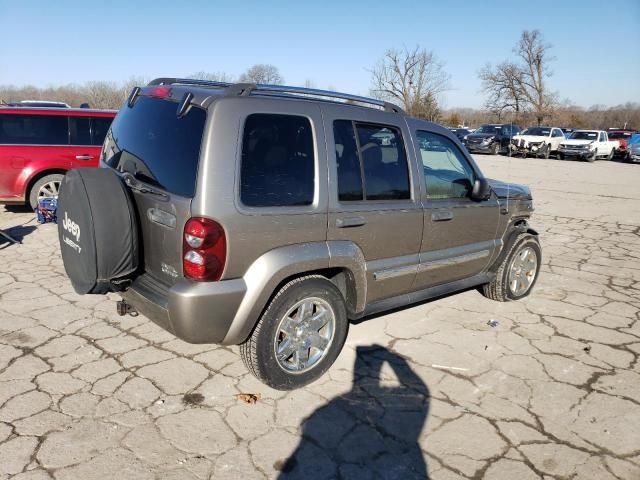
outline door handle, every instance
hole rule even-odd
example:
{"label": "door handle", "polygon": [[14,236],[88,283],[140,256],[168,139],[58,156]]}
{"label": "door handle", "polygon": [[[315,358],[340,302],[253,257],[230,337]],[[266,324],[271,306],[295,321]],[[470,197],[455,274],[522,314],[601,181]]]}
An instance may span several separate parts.
{"label": "door handle", "polygon": [[92,156],[94,155],[89,155],[85,154],[83,155],[77,155],[74,157],[78,160],[90,160],[96,157]]}
{"label": "door handle", "polygon": [[433,212],[432,211],[431,217],[432,221],[436,222],[439,221],[448,221],[453,219],[453,212],[450,210],[437,210]]}
{"label": "door handle", "polygon": [[336,228],[346,228],[362,226],[366,224],[365,218],[360,216],[353,217],[341,218],[336,219]]}

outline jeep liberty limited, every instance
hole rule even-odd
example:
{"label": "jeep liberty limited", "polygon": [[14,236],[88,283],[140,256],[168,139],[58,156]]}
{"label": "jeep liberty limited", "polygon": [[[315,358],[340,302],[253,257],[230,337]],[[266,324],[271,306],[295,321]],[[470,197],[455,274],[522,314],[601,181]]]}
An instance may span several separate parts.
{"label": "jeep liberty limited", "polygon": [[275,389],[296,389],[318,378],[331,366],[344,345],[350,320],[469,288],[478,288],[485,296],[498,301],[517,300],[529,295],[540,271],[541,251],[537,233],[527,224],[533,210],[529,188],[486,179],[454,134],[441,126],[407,116],[399,107],[379,100],[335,92],[285,86],[225,83],[163,77],[133,90],[108,131],[101,155],[101,168],[70,171],[64,178],[59,199],[59,237],[65,269],[78,294],[118,292],[124,300],[117,303],[120,315],[138,311],[188,343],[238,344],[244,363],[255,376]]}

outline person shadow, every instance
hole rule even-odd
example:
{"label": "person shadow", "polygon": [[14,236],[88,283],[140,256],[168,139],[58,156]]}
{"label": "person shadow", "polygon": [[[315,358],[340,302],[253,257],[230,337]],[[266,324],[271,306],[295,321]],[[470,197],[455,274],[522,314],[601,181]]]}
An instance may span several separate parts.
{"label": "person shadow", "polygon": [[[285,480],[302,478],[325,479],[367,479],[371,478],[394,479],[428,479],[428,470],[419,443],[419,437],[428,416],[430,394],[427,386],[415,373],[404,358],[380,345],[357,347],[353,383],[350,391],[333,399],[315,411],[303,421],[301,440],[292,455],[280,465],[278,479]],[[382,370],[387,363],[391,370]]]}

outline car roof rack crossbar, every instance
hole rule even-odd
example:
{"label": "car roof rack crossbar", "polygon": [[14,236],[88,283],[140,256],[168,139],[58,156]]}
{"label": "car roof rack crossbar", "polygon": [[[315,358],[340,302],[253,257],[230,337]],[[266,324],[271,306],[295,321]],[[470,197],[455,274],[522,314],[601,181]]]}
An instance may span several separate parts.
{"label": "car roof rack crossbar", "polygon": [[392,103],[378,99],[339,92],[301,87],[278,85],[243,83],[232,83],[215,81],[179,78],[159,78],[149,82],[149,86],[158,85],[178,84],[220,88],[228,88],[227,95],[248,95],[252,92],[263,92],[273,94],[290,94],[306,97],[320,97],[326,99],[338,99],[353,102],[381,107],[386,111],[397,113],[405,113],[403,109]]}

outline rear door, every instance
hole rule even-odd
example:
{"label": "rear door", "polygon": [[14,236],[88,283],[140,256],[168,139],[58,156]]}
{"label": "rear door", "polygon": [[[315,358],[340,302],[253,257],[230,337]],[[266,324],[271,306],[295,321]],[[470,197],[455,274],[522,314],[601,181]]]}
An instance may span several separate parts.
{"label": "rear door", "polygon": [[413,147],[410,136],[403,118],[399,116],[367,109],[356,109],[348,107],[329,107],[324,110],[329,160],[329,195],[328,240],[345,240],[354,242],[362,251],[366,262],[367,290],[367,303],[409,292],[413,284],[419,260],[418,255],[422,234],[422,213],[419,197],[419,183],[416,179],[416,170],[411,151]]}
{"label": "rear door", "polygon": [[169,100],[140,95],[132,107],[123,108],[114,121],[105,141],[102,159],[106,165],[119,171],[130,185],[137,208],[140,222],[145,272],[166,285],[173,285],[182,274],[182,240],[185,221],[190,218],[191,199],[194,195],[201,143],[206,119],[206,111],[193,105],[183,117],[177,117],[177,103]]}
{"label": "rear door", "polygon": [[488,265],[489,261],[501,244],[501,240],[497,238],[500,213],[497,199],[494,195],[487,201],[475,201],[470,199],[472,186],[479,173],[466,156],[451,139],[442,134],[431,131],[426,127],[416,125],[417,149],[421,163],[425,193],[423,197],[424,215],[424,230],[420,252],[420,265],[416,281],[416,289],[422,289],[470,277],[483,271]]}

